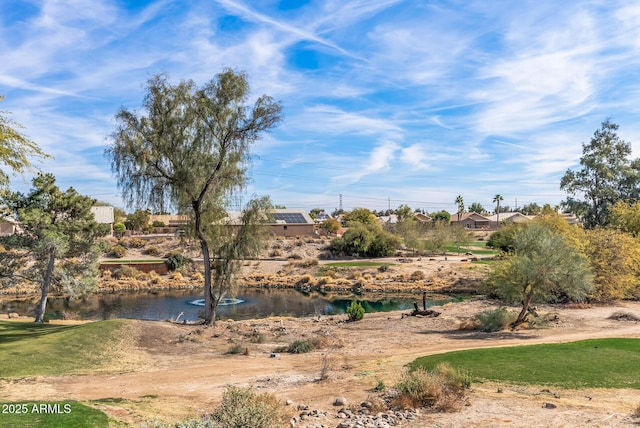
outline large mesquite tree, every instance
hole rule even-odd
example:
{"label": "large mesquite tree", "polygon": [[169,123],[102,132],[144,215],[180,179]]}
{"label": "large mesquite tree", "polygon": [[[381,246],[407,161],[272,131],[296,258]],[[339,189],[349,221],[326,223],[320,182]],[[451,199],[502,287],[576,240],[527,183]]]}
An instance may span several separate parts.
{"label": "large mesquite tree", "polygon": [[13,285],[18,280],[25,280],[39,283],[41,287],[41,298],[36,309],[35,322],[43,322],[49,292],[54,287],[71,295],[82,294],[93,289],[97,284],[99,251],[94,239],[101,234],[91,209],[95,199],[78,194],[72,187],[63,192],[56,185],[52,174],[38,174],[33,180],[33,187],[27,195],[14,191],[3,196],[2,202],[19,221],[24,233],[3,238],[0,254],[0,285]]}
{"label": "large mesquite tree", "polygon": [[[21,173],[31,169],[31,165],[30,158],[36,157],[43,158],[49,157],[33,142],[21,134],[19,130],[22,126],[9,118],[7,111],[0,111],[0,167],[3,165],[7,166],[12,172]],[[6,187],[9,180],[9,176],[6,171],[0,168],[0,187]],[[0,102],[5,98],[0,96]]]}
{"label": "large mesquite tree", "polygon": [[[149,79],[142,111],[138,112],[122,109],[115,115],[119,124],[111,139],[112,143],[106,150],[119,186],[130,205],[145,205],[160,211],[170,208],[192,214],[194,234],[200,242],[204,266],[205,324],[210,325],[215,322],[217,303],[222,296],[212,286],[212,272],[215,276],[216,285],[229,284],[234,263],[229,262],[244,257],[256,247],[248,242],[250,228],[233,226],[221,229],[213,226],[225,218],[229,197],[246,183],[246,166],[249,159],[251,145],[281,121],[281,105],[268,96],[260,96],[252,105],[248,105],[249,89],[246,74],[227,69],[199,88],[193,81],[183,81],[174,86],[162,74]],[[219,237],[221,233],[235,233],[239,231],[245,235],[226,239]],[[211,256],[219,257],[218,270],[212,271]],[[247,221],[265,217],[253,214],[242,216]],[[249,205],[249,210],[254,211],[265,204]],[[238,245],[230,244],[234,239]]]}
{"label": "large mesquite tree", "polygon": [[535,301],[553,301],[563,298],[567,298],[573,301],[580,301],[586,298],[593,287],[593,279],[586,256],[568,238],[543,221],[533,221],[524,225],[516,232],[513,242],[514,251],[503,260],[496,264],[488,279],[488,285],[492,291],[509,302],[522,302],[522,308],[515,323],[516,325],[526,321],[529,305]]}
{"label": "large mesquite tree", "polygon": [[562,203],[568,208],[580,215],[587,227],[606,226],[609,222],[609,212],[611,207],[619,201],[637,201],[640,197],[639,189],[640,181],[640,159],[631,159],[631,144],[623,140],[617,135],[618,125],[607,119],[596,132],[588,144],[583,143],[583,154],[580,160],[581,167],[578,171],[567,170],[561,180],[560,188],[572,196]]}

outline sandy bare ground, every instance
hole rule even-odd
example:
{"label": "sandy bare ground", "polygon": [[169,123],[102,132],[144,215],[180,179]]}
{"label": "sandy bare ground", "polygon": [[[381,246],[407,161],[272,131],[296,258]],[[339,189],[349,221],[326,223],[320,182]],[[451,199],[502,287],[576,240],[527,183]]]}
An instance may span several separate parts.
{"label": "sandy bare ground", "polygon": [[[116,352],[120,357],[107,374],[42,377],[0,381],[0,400],[4,402],[22,400],[94,400],[119,398],[98,406],[112,417],[134,425],[152,417],[172,421],[209,412],[218,402],[226,385],[250,386],[276,394],[281,399],[327,411],[327,417],[312,421],[332,428],[339,424],[332,402],[336,396],[345,396],[350,404],[357,404],[373,394],[372,389],[381,380],[388,386],[393,385],[408,363],[419,356],[462,349],[571,341],[589,338],[616,337],[640,337],[640,324],[632,321],[618,321],[607,319],[613,312],[622,311],[640,316],[640,303],[625,303],[615,307],[595,307],[584,309],[541,307],[540,312],[557,314],[559,321],[543,329],[482,333],[457,330],[460,321],[494,305],[491,301],[478,300],[439,306],[442,315],[437,318],[401,317],[401,312],[367,314],[361,322],[346,323],[344,316],[309,319],[275,318],[235,322],[219,322],[215,328],[175,325],[164,322],[134,321]],[[640,420],[631,416],[640,404],[640,390],[555,390],[544,392],[545,386],[522,386],[482,383],[471,386],[469,405],[457,413],[430,413],[424,410],[419,419],[407,427],[528,427],[639,426]],[[294,355],[282,352],[271,358],[273,349],[297,339],[312,340],[320,347],[309,354]],[[248,355],[225,354],[234,344],[248,350]],[[544,401],[556,404],[556,409],[542,408]],[[640,376],[639,369],[628,376]]]}

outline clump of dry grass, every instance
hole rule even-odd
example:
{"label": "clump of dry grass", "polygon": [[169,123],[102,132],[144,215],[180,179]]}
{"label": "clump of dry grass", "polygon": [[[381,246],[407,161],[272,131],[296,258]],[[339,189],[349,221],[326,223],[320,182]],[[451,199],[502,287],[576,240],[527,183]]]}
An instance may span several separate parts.
{"label": "clump of dry grass", "polygon": [[612,314],[607,318],[611,320],[624,321],[640,321],[640,317],[630,312],[618,311]]}
{"label": "clump of dry grass", "polygon": [[405,372],[400,381],[396,386],[399,394],[392,404],[394,407],[407,408],[413,408],[428,407],[438,411],[451,412],[460,410],[466,403],[466,390],[471,386],[468,374],[455,369],[446,363],[442,363],[432,371],[421,369]]}

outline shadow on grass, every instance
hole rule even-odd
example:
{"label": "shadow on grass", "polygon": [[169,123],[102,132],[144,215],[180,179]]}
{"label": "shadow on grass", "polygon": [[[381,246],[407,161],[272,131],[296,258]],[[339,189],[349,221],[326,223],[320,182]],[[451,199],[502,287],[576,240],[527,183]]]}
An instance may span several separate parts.
{"label": "shadow on grass", "polygon": [[0,321],[0,344],[5,343],[13,342],[21,340],[45,336],[74,328],[75,326],[54,325],[29,322],[20,322]]}

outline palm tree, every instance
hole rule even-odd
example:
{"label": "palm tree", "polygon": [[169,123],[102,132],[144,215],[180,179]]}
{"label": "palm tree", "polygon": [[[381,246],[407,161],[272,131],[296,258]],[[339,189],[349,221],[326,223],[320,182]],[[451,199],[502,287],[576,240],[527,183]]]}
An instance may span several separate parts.
{"label": "palm tree", "polygon": [[493,199],[493,203],[494,201],[496,204],[497,223],[497,227],[499,227],[500,224],[499,219],[500,205],[500,201],[502,201],[504,200],[502,195],[498,194],[496,194]]}
{"label": "palm tree", "polygon": [[462,213],[464,212],[464,204],[463,197],[460,195],[458,195],[455,200],[456,205],[457,203],[458,209],[457,215],[458,217],[458,223],[460,223]]}

